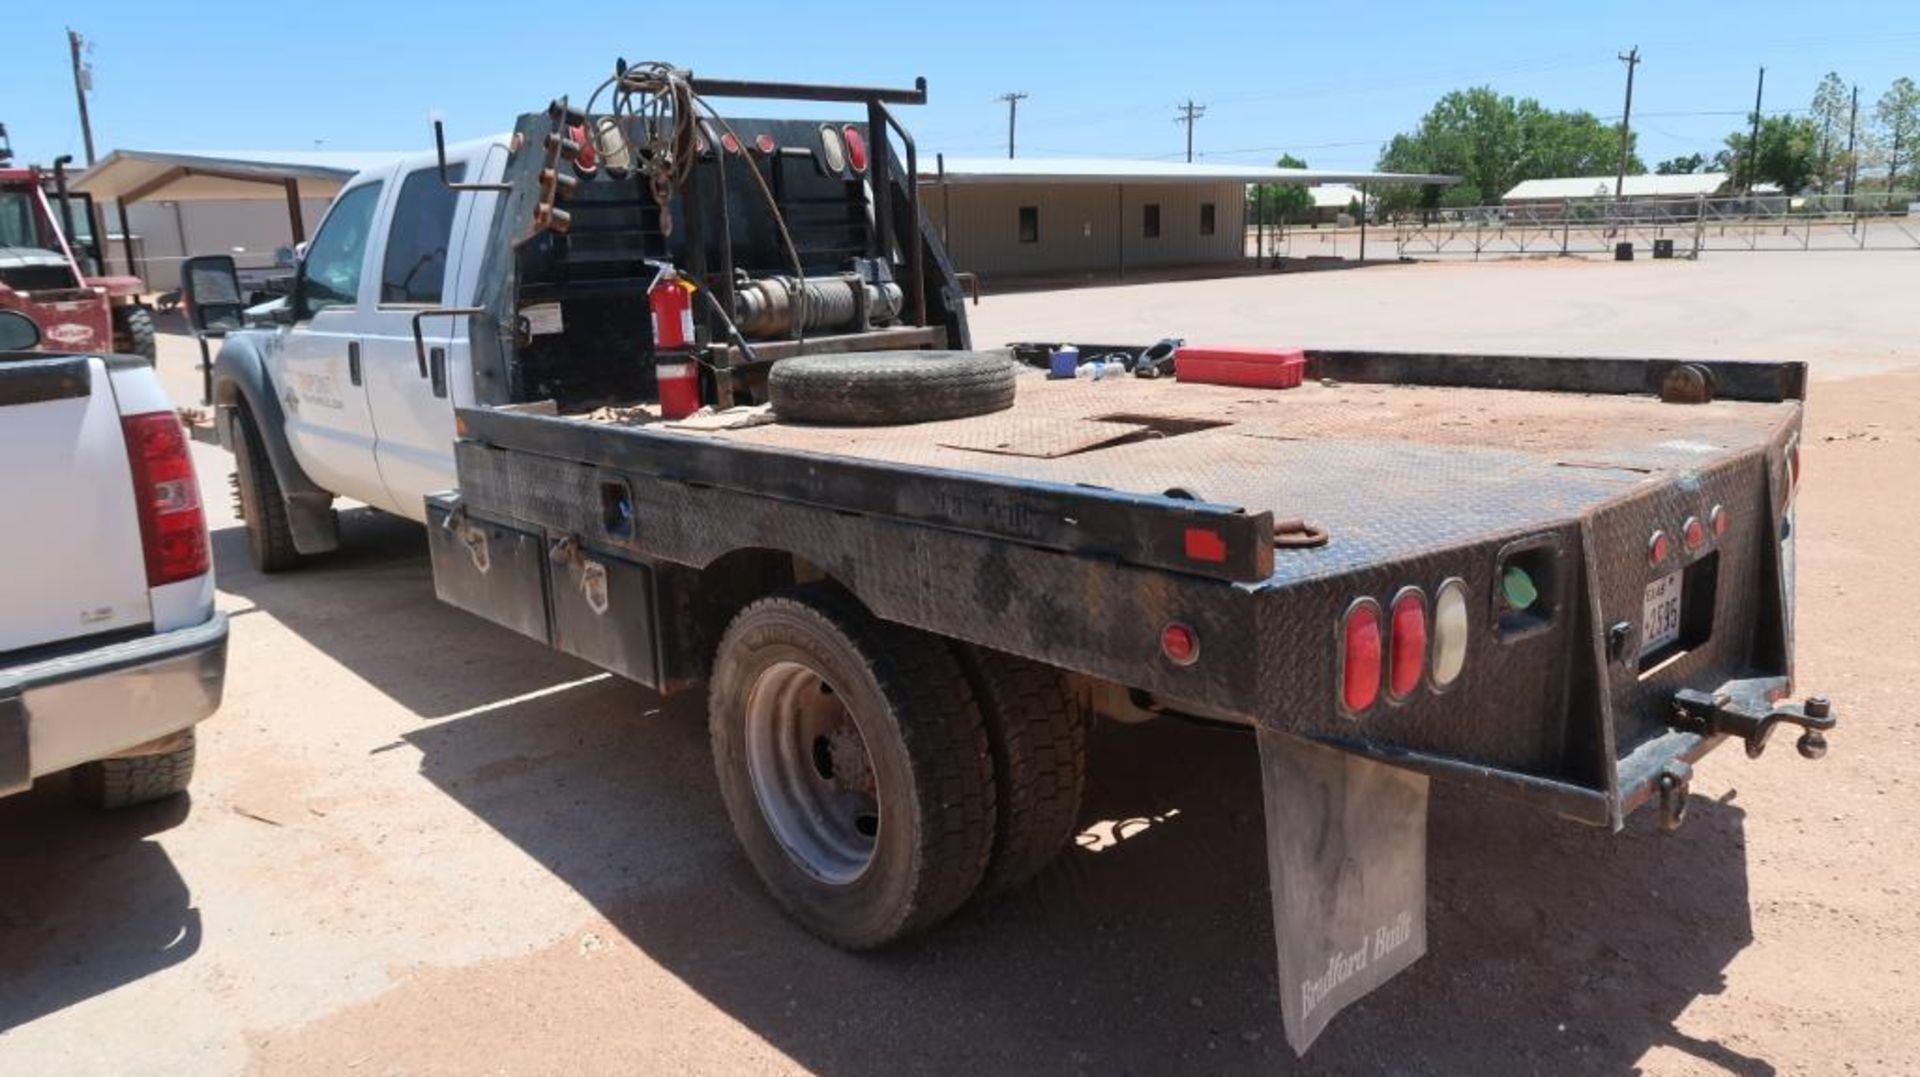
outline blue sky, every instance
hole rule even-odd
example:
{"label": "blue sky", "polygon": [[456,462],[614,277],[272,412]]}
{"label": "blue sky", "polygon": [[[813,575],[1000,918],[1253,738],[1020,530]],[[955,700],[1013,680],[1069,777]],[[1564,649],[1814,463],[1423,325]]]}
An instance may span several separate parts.
{"label": "blue sky", "polygon": [[0,65],[0,113],[24,162],[82,153],[64,34],[70,24],[91,40],[97,149],[410,149],[429,145],[428,114],[437,110],[456,139],[507,129],[512,116],[562,92],[585,93],[609,71],[614,57],[669,60],[715,76],[905,85],[925,74],[933,103],[905,114],[924,152],[1003,154],[1007,111],[996,94],[1023,90],[1018,134],[1022,155],[1179,156],[1184,143],[1174,106],[1189,97],[1208,106],[1196,130],[1196,148],[1208,161],[1264,162],[1287,150],[1322,168],[1371,167],[1382,141],[1411,126],[1441,92],[1476,83],[1617,119],[1624,73],[1615,53],[1641,46],[1634,111],[1644,159],[1715,148],[1751,105],[1756,67],[1767,65],[1767,110],[1805,107],[1821,74],[1832,69],[1860,85],[1864,112],[1896,75],[1920,78],[1920,2],[1564,3],[1367,4],[965,3],[871,5],[893,18],[865,26],[816,14],[857,8],[823,3],[493,3],[118,3],[12,3]]}

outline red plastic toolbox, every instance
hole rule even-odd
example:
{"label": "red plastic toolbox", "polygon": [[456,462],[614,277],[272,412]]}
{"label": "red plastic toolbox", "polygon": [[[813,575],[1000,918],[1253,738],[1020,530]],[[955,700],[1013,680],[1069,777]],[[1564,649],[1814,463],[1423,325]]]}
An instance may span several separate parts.
{"label": "red plastic toolbox", "polygon": [[1304,352],[1297,349],[1274,349],[1221,346],[1207,347],[1181,346],[1174,353],[1175,376],[1179,381],[1246,387],[1281,389],[1297,387],[1302,383],[1306,365]]}

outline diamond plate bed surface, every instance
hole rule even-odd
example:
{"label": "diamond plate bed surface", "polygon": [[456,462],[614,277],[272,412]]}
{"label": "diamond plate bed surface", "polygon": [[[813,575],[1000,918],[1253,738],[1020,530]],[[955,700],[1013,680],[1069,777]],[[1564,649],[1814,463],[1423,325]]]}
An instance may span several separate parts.
{"label": "diamond plate bed surface", "polygon": [[1205,501],[1273,511],[1276,520],[1300,518],[1329,531],[1332,541],[1319,550],[1282,551],[1275,578],[1303,579],[1541,525],[1752,450],[1793,419],[1799,405],[1728,402],[1689,406],[1663,404],[1651,397],[1599,396],[1497,390],[1312,383],[1290,391],[1254,390],[1145,379],[1053,381],[1023,370],[1014,407],[992,415],[898,427],[831,427],[783,423],[703,434],[714,439],[828,455],[1153,494],[1180,488]]}

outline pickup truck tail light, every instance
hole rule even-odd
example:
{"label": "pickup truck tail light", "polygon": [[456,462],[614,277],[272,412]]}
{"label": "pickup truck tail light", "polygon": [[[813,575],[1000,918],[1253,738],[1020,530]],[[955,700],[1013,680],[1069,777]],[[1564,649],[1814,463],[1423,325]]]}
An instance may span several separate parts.
{"label": "pickup truck tail light", "polygon": [[126,416],[122,419],[141,531],[149,587],[156,587],[205,574],[210,566],[205,520],[184,428],[175,413],[164,411]]}
{"label": "pickup truck tail light", "polygon": [[1380,607],[1371,599],[1359,599],[1349,607],[1342,627],[1340,640],[1341,703],[1347,714],[1357,716],[1371,707],[1378,697],[1382,679],[1383,645]]}
{"label": "pickup truck tail light", "polygon": [[1446,689],[1458,678],[1463,669],[1467,650],[1469,626],[1466,586],[1462,580],[1454,578],[1442,583],[1436,595],[1433,614],[1432,683],[1436,689]]}
{"label": "pickup truck tail light", "polygon": [[1389,614],[1390,634],[1387,665],[1388,669],[1387,686],[1389,697],[1396,701],[1404,700],[1418,688],[1426,672],[1429,638],[1426,606],[1424,597],[1418,588],[1409,587],[1402,590],[1392,601]]}

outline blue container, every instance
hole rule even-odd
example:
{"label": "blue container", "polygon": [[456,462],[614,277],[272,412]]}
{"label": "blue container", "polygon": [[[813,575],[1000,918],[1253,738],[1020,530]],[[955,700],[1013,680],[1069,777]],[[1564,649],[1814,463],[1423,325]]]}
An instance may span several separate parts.
{"label": "blue container", "polygon": [[1050,356],[1049,379],[1074,379],[1080,358],[1079,349],[1071,345],[1065,345],[1053,351]]}

